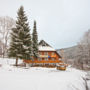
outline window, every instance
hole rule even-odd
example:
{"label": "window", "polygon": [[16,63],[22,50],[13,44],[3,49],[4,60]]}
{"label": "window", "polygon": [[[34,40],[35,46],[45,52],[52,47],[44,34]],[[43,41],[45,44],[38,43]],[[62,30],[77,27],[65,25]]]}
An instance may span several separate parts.
{"label": "window", "polygon": [[48,55],[48,52],[44,52],[44,55]]}
{"label": "window", "polygon": [[55,59],[56,58],[52,58],[53,62]]}
{"label": "window", "polygon": [[52,51],[52,55],[55,55],[54,51],[53,53]]}
{"label": "window", "polygon": [[43,60],[41,59],[43,58],[38,58],[39,61]]}
{"label": "window", "polygon": [[39,55],[42,55],[42,52],[39,52]]}
{"label": "window", "polygon": [[48,59],[49,58],[45,58],[46,62]]}

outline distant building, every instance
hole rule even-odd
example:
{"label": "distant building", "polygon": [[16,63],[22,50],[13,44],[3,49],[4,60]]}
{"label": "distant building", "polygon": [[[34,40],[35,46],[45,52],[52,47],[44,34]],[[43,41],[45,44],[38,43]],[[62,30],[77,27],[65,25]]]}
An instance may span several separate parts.
{"label": "distant building", "polygon": [[47,43],[43,40],[41,40],[38,47],[39,49],[39,57],[38,58],[34,58],[34,60],[24,60],[24,63],[31,65],[44,66],[44,65],[47,66],[57,66],[55,65],[59,63],[63,61],[61,61],[61,56],[57,53],[55,49],[53,48]]}

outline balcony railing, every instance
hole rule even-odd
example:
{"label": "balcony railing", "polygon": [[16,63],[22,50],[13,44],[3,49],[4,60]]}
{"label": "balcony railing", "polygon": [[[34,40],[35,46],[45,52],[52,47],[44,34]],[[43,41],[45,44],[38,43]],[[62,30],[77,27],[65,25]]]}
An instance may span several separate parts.
{"label": "balcony railing", "polygon": [[50,55],[52,56],[48,55],[39,55],[39,57],[43,58],[52,57],[56,57],[56,55]]}
{"label": "balcony railing", "polygon": [[48,55],[40,55],[38,56],[43,58],[45,57],[48,57]]}
{"label": "balcony railing", "polygon": [[56,55],[52,55],[49,57],[56,57]]}

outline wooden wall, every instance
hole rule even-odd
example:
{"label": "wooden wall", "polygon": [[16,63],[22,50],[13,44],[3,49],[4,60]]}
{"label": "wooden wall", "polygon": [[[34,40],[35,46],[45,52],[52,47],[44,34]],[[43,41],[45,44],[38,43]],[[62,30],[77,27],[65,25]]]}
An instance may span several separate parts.
{"label": "wooden wall", "polygon": [[[38,58],[34,58],[34,60],[24,60],[25,63],[56,63],[63,62],[60,60],[61,58],[57,53],[56,51],[39,51],[40,55],[39,53],[40,57]],[[48,58],[48,60],[44,59],[47,58]],[[48,55],[45,54],[48,53]],[[45,56],[45,57],[44,58],[44,56]],[[43,59],[40,59],[41,58]],[[55,59],[52,59],[53,58]]]}

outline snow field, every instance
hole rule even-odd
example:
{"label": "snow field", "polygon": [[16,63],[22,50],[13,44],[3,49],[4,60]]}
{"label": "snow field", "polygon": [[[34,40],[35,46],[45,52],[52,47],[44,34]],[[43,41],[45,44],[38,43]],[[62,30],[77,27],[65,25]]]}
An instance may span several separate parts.
{"label": "snow field", "polygon": [[[3,59],[3,62],[2,59],[0,59],[0,64],[2,64],[2,67],[0,67],[0,90],[85,90],[85,83],[83,79],[82,78],[83,76],[84,78],[86,73],[72,68],[67,68],[67,70],[65,71],[60,71],[55,69],[57,68],[44,68],[40,67],[36,68],[37,67],[31,67],[28,69],[24,68],[26,67],[19,68],[12,66],[10,66],[10,64],[14,64],[14,59],[10,59],[9,61],[9,59]],[[7,60],[8,60],[8,64],[7,61]],[[20,60],[19,63],[21,62]]]}

